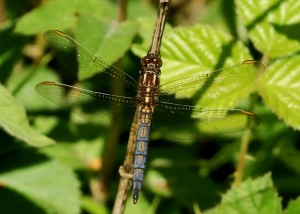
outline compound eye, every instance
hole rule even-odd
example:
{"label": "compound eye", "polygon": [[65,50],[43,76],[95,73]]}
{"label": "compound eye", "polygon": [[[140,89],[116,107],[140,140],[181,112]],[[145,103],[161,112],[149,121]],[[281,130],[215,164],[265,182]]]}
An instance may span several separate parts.
{"label": "compound eye", "polygon": [[160,68],[162,65],[162,61],[159,57],[155,57],[153,60],[155,65],[156,65],[157,68]]}
{"label": "compound eye", "polygon": [[149,58],[146,56],[141,59],[141,63],[142,67],[147,67],[147,64],[149,64]]}

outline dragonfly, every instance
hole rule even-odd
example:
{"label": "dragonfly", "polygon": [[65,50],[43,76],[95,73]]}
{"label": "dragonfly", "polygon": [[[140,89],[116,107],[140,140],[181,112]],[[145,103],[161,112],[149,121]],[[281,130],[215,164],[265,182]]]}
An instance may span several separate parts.
{"label": "dragonfly", "polygon": [[[66,62],[69,66],[74,68],[78,66],[84,69],[84,74],[96,73],[100,75],[97,85],[102,85],[102,91],[90,90],[57,82],[45,81],[36,85],[36,91],[43,96],[59,106],[64,107],[72,107],[74,113],[91,122],[100,122],[107,119],[108,115],[107,111],[98,111],[94,114],[89,114],[87,109],[108,109],[112,107],[119,108],[123,107],[125,112],[133,117],[134,112],[138,112],[137,129],[133,168],[133,202],[137,202],[142,185],[147,157],[150,132],[150,127],[157,121],[157,126],[164,122],[171,127],[185,127],[184,122],[192,123],[195,130],[175,131],[170,136],[176,138],[189,139],[195,137],[195,132],[206,132],[217,134],[233,132],[256,127],[261,123],[259,119],[253,112],[237,109],[209,108],[190,104],[184,99],[179,99],[200,89],[205,89],[201,94],[201,103],[212,103],[217,97],[223,97],[254,83],[264,72],[264,67],[261,62],[253,60],[247,60],[237,64],[210,72],[183,78],[160,84],[160,80],[162,61],[160,57],[149,53],[141,59],[141,68],[138,80],[121,70],[102,61],[86,49],[70,36],[63,32],[56,30],[49,30],[44,35],[44,39],[47,45],[61,61],[70,61],[70,54],[75,56],[77,61],[72,64]],[[121,93],[114,94],[109,88],[110,81],[115,81],[115,86],[122,83],[126,90],[136,92],[131,96],[127,96]],[[170,131],[165,131],[164,135],[168,135]],[[209,81],[209,87],[205,84]],[[177,122],[174,118],[180,118]]]}

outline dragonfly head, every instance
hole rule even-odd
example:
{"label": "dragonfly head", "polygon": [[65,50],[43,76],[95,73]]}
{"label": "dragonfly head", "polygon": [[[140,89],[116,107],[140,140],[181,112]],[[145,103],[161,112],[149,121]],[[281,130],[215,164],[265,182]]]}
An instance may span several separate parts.
{"label": "dragonfly head", "polygon": [[142,58],[141,61],[142,68],[145,69],[150,67],[154,67],[155,69],[159,69],[162,65],[162,61],[160,57],[156,55],[152,54],[148,54],[148,55]]}

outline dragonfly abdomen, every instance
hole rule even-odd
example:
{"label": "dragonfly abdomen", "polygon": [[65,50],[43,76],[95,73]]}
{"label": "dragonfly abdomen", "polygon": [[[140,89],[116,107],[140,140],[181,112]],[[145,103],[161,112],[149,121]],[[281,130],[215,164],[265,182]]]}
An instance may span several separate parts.
{"label": "dragonfly abdomen", "polygon": [[133,183],[133,195],[134,203],[136,203],[138,199],[141,188],[142,183],[144,176],[144,171],[146,167],[147,156],[148,152],[148,148],[150,129],[151,121],[153,110],[154,109],[150,107],[146,105],[147,106],[140,106],[139,109],[138,129],[137,133],[136,146],[134,158],[134,162]]}

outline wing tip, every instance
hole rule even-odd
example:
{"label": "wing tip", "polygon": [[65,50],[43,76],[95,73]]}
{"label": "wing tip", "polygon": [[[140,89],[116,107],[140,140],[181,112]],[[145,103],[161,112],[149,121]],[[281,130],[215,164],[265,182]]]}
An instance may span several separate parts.
{"label": "wing tip", "polygon": [[243,110],[241,110],[243,114],[249,115],[249,117],[248,124],[250,129],[253,128],[254,128],[260,125],[261,124],[261,120],[260,119],[257,115],[252,112],[247,111]]}
{"label": "wing tip", "polygon": [[40,87],[43,86],[48,85],[46,86],[51,85],[56,85],[56,83],[51,81],[44,81],[39,83],[35,86],[35,90],[39,92]]}
{"label": "wing tip", "polygon": [[246,60],[241,63],[243,64],[252,64],[256,67],[259,72],[259,73],[263,73],[265,70],[265,66],[261,61],[255,60]]}

